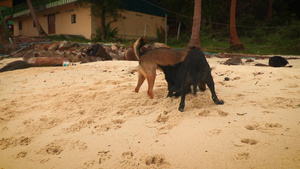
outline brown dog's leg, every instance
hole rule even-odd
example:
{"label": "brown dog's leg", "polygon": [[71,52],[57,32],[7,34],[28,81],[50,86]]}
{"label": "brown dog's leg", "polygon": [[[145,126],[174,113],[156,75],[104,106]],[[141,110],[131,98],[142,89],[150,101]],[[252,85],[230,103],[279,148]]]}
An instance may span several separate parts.
{"label": "brown dog's leg", "polygon": [[151,99],[153,99],[154,98],[153,91],[154,84],[156,76],[155,74],[152,74],[147,76],[148,86],[148,94]]}
{"label": "brown dog's leg", "polygon": [[138,91],[139,93],[139,90],[145,79],[144,75],[140,72],[138,72],[138,83],[135,89],[136,94]]}

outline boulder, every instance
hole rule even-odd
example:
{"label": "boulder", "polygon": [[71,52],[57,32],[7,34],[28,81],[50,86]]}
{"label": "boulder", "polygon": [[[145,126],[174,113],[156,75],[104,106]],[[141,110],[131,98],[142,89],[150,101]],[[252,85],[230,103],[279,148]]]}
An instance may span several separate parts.
{"label": "boulder", "polygon": [[243,64],[243,63],[240,56],[233,56],[233,57],[227,60],[222,64],[226,65],[238,65]]}
{"label": "boulder", "polygon": [[103,45],[97,44],[95,44],[91,46],[86,50],[86,53],[88,56],[99,57],[102,59],[100,60],[112,60],[112,58],[106,51],[102,46]]}
{"label": "boulder", "polygon": [[132,61],[137,61],[138,60],[136,56],[132,47],[130,47],[126,49],[124,55],[125,60]]}

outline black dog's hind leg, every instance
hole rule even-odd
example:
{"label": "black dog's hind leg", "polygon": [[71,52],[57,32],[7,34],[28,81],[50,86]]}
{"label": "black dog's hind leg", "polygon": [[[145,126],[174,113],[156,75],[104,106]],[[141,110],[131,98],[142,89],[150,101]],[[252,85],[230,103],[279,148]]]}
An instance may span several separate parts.
{"label": "black dog's hind leg", "polygon": [[186,89],[185,85],[186,84],[182,85],[181,92],[181,99],[180,104],[178,110],[182,112],[184,111],[185,103],[185,97],[187,92]]}
{"label": "black dog's hind leg", "polygon": [[195,82],[193,82],[193,93],[196,97],[197,91],[197,83]]}
{"label": "black dog's hind leg", "polygon": [[168,92],[167,97],[172,97],[173,95],[173,90],[175,90],[173,85],[172,87],[169,81],[167,81],[168,83]]}
{"label": "black dog's hind leg", "polygon": [[181,93],[180,90],[182,89],[178,89],[175,85],[173,87],[172,85],[169,89],[169,92],[167,97],[173,97],[171,96],[179,97]]}
{"label": "black dog's hind leg", "polygon": [[210,73],[209,75],[207,75],[206,79],[206,83],[211,92],[213,101],[216,103],[214,104],[220,105],[224,104],[224,101],[223,100],[219,100],[215,92],[214,83],[213,79]]}
{"label": "black dog's hind leg", "polygon": [[181,80],[181,99],[178,110],[182,112],[184,111],[185,103],[185,97],[188,92],[187,85],[188,85],[190,89],[190,84],[191,83],[187,82],[187,72],[186,72],[182,74],[184,75],[183,76]]}

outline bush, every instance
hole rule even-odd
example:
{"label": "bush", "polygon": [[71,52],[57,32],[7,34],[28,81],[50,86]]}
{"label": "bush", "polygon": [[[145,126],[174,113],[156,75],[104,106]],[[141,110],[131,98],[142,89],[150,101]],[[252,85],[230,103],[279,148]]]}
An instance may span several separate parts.
{"label": "bush", "polygon": [[190,35],[188,34],[182,34],[182,36],[181,34],[179,38],[178,41],[176,36],[170,37],[168,37],[168,40],[167,45],[175,48],[187,48],[188,43],[190,38]]}
{"label": "bush", "polygon": [[300,21],[294,21],[296,20],[292,21],[290,25],[286,26],[281,29],[282,35],[283,37],[281,38],[288,39],[296,39],[298,37],[299,39],[300,35]]}
{"label": "bush", "polygon": [[156,37],[157,35],[158,42],[165,42],[165,37],[166,33],[164,28],[160,26],[161,27],[156,27]]}
{"label": "bush", "polygon": [[[116,40],[117,36],[116,36],[118,33],[118,29],[117,27],[113,29],[111,29],[111,26],[110,26],[112,22],[108,22],[110,23],[106,24],[105,29],[106,32],[105,37],[105,41],[112,41]],[[96,34],[94,38],[92,38],[92,41],[99,41],[97,42],[101,41],[101,37],[102,33],[101,27],[100,27],[96,30]]]}

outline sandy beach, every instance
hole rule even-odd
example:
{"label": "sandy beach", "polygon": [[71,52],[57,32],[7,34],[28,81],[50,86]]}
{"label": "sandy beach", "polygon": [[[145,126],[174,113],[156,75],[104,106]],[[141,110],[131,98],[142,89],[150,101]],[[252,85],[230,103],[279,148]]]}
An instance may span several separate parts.
{"label": "sandy beach", "polygon": [[[197,169],[201,168],[214,169],[252,168],[257,169],[300,169],[300,59],[292,59],[288,60],[292,68],[257,67],[252,63],[246,63],[243,58],[244,65],[232,66],[219,64],[227,59],[213,57],[207,59],[211,67],[215,83],[216,92],[219,98],[225,101],[225,105],[215,105],[208,90],[204,92],[199,91],[196,97],[191,94],[187,95],[185,111],[180,113],[178,109],[180,98],[167,98],[167,84],[162,71],[157,70],[157,76],[154,88],[154,99],[150,99],[147,94],[147,81],[142,86],[139,93],[135,93],[134,89],[137,83],[137,61],[103,61],[64,67],[37,67],[0,73],[0,169],[32,169],[37,168],[50,169],[112,169],[116,168],[129,169],[159,168],[182,169]],[[16,59],[5,59],[0,61],[0,67]],[[268,63],[267,59],[254,61],[261,63]],[[225,77],[229,77],[229,81],[224,81]]]}

